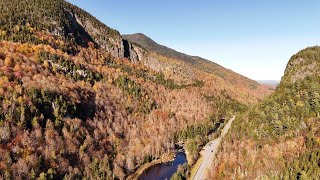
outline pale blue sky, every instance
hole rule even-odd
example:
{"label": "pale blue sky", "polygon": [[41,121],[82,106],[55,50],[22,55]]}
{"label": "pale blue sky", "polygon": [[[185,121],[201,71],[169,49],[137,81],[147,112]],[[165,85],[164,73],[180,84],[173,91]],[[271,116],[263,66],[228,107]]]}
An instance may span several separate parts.
{"label": "pale blue sky", "polygon": [[206,58],[255,80],[279,80],[282,76],[286,65],[291,55],[306,47],[320,44],[320,0],[314,0],[201,0],[161,0],[157,1],[145,0],[68,0],[72,3],[86,10],[107,25],[118,30],[123,34],[128,34],[140,32],[145,34],[159,43],[173,48],[179,51],[192,55],[196,55]]}

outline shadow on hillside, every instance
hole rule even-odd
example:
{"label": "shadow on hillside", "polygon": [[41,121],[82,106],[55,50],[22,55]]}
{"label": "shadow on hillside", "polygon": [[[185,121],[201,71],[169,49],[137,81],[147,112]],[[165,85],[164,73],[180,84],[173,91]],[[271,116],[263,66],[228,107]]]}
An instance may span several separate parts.
{"label": "shadow on hillside", "polygon": [[73,14],[66,10],[65,9],[65,14],[69,21],[70,22],[65,23],[64,26],[65,31],[66,29],[66,34],[67,38],[71,39],[75,44],[85,48],[89,47],[89,42],[93,43],[95,47],[98,47],[97,43],[94,40],[90,35],[84,28],[83,26],[79,24],[76,18]]}

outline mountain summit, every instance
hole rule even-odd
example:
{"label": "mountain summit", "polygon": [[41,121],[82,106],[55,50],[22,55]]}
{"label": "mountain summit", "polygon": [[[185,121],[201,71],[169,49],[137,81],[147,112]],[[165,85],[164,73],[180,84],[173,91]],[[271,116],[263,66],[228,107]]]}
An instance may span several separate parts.
{"label": "mountain summit", "polygon": [[182,53],[176,51],[172,49],[165,46],[161,45],[157,43],[153,40],[147,36],[141,33],[135,33],[137,34],[123,35],[122,35],[124,39],[128,40],[128,41],[133,43],[139,45],[149,51],[153,51],[162,55],[166,56],[170,58],[178,59],[182,59],[187,62],[193,64],[195,60],[192,57]]}

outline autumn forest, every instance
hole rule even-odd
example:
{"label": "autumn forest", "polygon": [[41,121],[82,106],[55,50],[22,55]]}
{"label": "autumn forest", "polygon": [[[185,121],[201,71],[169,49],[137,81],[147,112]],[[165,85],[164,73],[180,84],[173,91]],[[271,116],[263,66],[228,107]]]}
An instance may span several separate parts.
{"label": "autumn forest", "polygon": [[230,179],[234,178],[247,179],[267,177],[282,179],[293,179],[297,176],[315,179],[319,178],[319,158],[320,136],[319,125],[320,101],[319,66],[320,52],[319,47],[312,47],[302,51],[291,58],[281,83],[276,90],[258,83],[210,61],[176,53],[167,49],[157,50],[157,45],[150,49],[139,41],[131,42],[130,38],[123,38],[119,32],[110,28],[83,10],[63,0],[0,0],[0,168],[0,179],[126,179],[141,167],[172,153],[178,145],[184,144],[184,148],[188,155],[188,164],[181,168],[183,173],[174,175],[176,179],[187,179],[199,158],[201,149],[211,140],[208,135],[213,132],[217,124],[225,124],[225,120],[237,115],[236,119],[217,155],[216,162],[210,169],[208,175],[209,179]]}

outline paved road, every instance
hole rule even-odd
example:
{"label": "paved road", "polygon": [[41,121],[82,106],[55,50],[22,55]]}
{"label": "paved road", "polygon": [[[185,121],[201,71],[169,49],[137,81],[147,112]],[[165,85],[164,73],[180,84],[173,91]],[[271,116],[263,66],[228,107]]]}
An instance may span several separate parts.
{"label": "paved road", "polygon": [[206,176],[206,170],[209,168],[211,168],[215,155],[216,154],[221,143],[222,138],[226,135],[232,124],[235,118],[235,115],[233,118],[229,120],[229,121],[224,128],[221,133],[220,137],[208,143],[201,152],[200,151],[203,160],[193,179],[196,180],[204,180]]}

